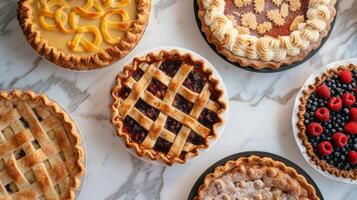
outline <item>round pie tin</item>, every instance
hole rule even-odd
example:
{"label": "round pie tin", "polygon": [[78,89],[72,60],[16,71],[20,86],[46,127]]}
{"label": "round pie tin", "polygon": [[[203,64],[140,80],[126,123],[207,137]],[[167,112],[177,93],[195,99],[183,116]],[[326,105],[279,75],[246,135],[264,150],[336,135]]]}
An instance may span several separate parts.
{"label": "round pie tin", "polygon": [[315,80],[316,77],[320,76],[329,69],[341,66],[346,65],[352,64],[357,65],[357,58],[353,59],[349,59],[337,61],[329,64],[325,67],[323,67],[312,73],[308,78],[298,93],[295,100],[292,115],[292,124],[294,137],[297,144],[304,158],[309,165],[317,171],[326,177],[336,181],[353,184],[357,184],[357,180],[355,180],[348,178],[338,177],[323,170],[319,166],[314,164],[309,156],[306,151],[306,149],[298,135],[299,131],[298,126],[297,128],[298,117],[297,115],[299,111],[300,99],[303,95],[303,90],[307,89],[309,85],[314,84]]}
{"label": "round pie tin", "polygon": [[279,161],[285,164],[286,166],[294,168],[300,175],[304,176],[308,183],[312,185],[314,188],[318,197],[322,200],[324,200],[323,196],[317,185],[313,180],[304,170],[294,163],[285,158],[282,157],[271,153],[258,151],[249,151],[247,152],[243,152],[231,155],[220,160],[215,163],[203,172],[194,184],[191,190],[187,199],[188,200],[193,200],[196,195],[199,188],[202,185],[205,178],[207,174],[213,173],[216,167],[225,165],[228,161],[232,160],[236,160],[240,158],[241,157],[248,157],[254,155],[260,157],[269,157],[273,159],[274,160]]}
{"label": "round pie tin", "polygon": [[[323,38],[319,47],[313,50],[301,61],[295,62],[289,65],[283,65],[276,69],[271,69],[267,68],[261,69],[256,69],[252,67],[248,66],[245,67],[236,62],[232,62],[230,61],[223,55],[218,52],[214,44],[210,43],[207,39],[206,35],[201,29],[202,26],[201,21],[198,15],[198,11],[199,9],[198,5],[197,0],[193,0],[195,17],[199,31],[206,42],[214,52],[227,62],[239,68],[249,71],[263,73],[271,73],[283,71],[293,68],[301,64],[302,64],[316,54],[325,43],[328,39],[334,27],[335,22],[337,17],[337,12],[331,24],[331,27],[327,35]],[[337,10],[338,12],[339,2],[341,1],[337,1],[335,5],[336,12]]]}
{"label": "round pie tin", "polygon": [[[207,149],[202,149],[199,151],[199,155],[196,156],[190,159],[185,163],[187,163],[193,160],[198,157],[203,155],[213,147],[214,145],[220,138],[223,133],[226,123],[228,119],[229,103],[227,90],[225,85],[221,77],[218,72],[215,68],[208,60],[196,53],[190,50],[179,47],[169,46],[165,46],[163,47],[158,47],[146,50],[136,55],[135,56],[135,57],[139,57],[144,56],[150,53],[160,52],[162,50],[177,50],[181,52],[182,53],[189,53],[194,56],[193,57],[193,58],[203,60],[207,66],[211,69],[212,69],[214,76],[215,76],[220,80],[219,85],[223,90],[224,92],[224,99],[226,102],[226,110],[223,114],[222,119],[223,117],[223,123],[217,130],[217,138],[213,139],[211,139],[209,145]],[[137,155],[136,151],[133,148],[129,148],[125,147],[125,149],[127,149],[130,154],[135,157],[148,163],[156,165],[167,166],[163,161],[159,159],[157,160],[153,160],[146,156],[141,157]],[[114,135],[116,135],[116,128],[113,124],[112,126]],[[121,142],[124,146],[125,146],[125,143],[121,137],[119,138]],[[132,58],[131,60],[124,65],[124,66],[129,64],[132,62]],[[179,165],[181,164],[175,162],[171,165]],[[109,118],[111,118],[111,113],[109,113]]]}

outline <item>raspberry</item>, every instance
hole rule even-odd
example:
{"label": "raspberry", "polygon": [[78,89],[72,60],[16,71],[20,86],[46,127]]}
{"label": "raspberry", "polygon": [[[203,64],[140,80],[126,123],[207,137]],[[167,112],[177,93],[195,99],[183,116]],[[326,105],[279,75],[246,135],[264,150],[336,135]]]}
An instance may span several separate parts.
{"label": "raspberry", "polygon": [[324,107],[320,108],[315,111],[315,114],[316,118],[323,122],[325,122],[329,120],[330,118],[330,113],[328,109]]}
{"label": "raspberry", "polygon": [[342,106],[342,100],[338,97],[333,97],[329,100],[328,105],[328,106],[332,111],[339,112],[341,110]]}
{"label": "raspberry", "polygon": [[319,123],[313,122],[312,123],[308,125],[307,129],[309,133],[313,136],[317,136],[321,135],[322,131],[323,133],[323,128]]}
{"label": "raspberry", "polygon": [[348,160],[352,165],[356,165],[357,163],[357,152],[352,150],[348,152]]}
{"label": "raspberry", "polygon": [[355,98],[352,94],[347,92],[348,93],[343,94],[342,97],[343,105],[346,106],[350,106],[354,104],[355,102]]}
{"label": "raspberry", "polygon": [[339,77],[343,83],[349,84],[352,80],[352,75],[351,71],[345,70],[344,70],[339,73]]}
{"label": "raspberry", "polygon": [[334,134],[333,133],[332,138],[334,145],[341,148],[347,145],[348,139],[348,137],[344,134],[340,132],[338,132]]}
{"label": "raspberry", "polygon": [[330,90],[325,84],[320,85],[318,88],[317,86],[316,92],[318,96],[325,98],[330,98],[331,95]]}
{"label": "raspberry", "polygon": [[349,114],[350,116],[350,120],[352,121],[356,121],[357,123],[357,108],[350,108]]}
{"label": "raspberry", "polygon": [[327,141],[325,141],[321,142],[318,146],[318,150],[321,155],[325,156],[330,155],[333,151],[333,147],[331,143]]}
{"label": "raspberry", "polygon": [[351,121],[353,122],[348,122],[344,127],[344,131],[347,133],[354,135],[357,134],[357,122],[355,122]]}

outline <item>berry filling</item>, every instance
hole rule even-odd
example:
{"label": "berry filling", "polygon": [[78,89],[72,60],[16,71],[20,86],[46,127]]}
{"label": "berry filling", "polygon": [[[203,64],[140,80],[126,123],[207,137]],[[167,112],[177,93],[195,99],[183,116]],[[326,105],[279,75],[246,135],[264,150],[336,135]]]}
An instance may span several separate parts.
{"label": "berry filling", "polygon": [[167,88],[168,87],[159,81],[155,79],[153,79],[149,85],[147,89],[148,91],[157,97],[161,99],[163,99],[166,93]]}
{"label": "berry filling", "polygon": [[194,92],[199,93],[201,92],[207,80],[206,74],[200,70],[196,68],[194,68],[189,74],[185,80],[183,84],[186,87]]}
{"label": "berry filling", "polygon": [[180,67],[182,63],[182,61],[178,60],[167,60],[162,62],[159,68],[161,70],[167,75],[171,77],[174,77],[175,73],[176,74]]}
{"label": "berry filling", "polygon": [[193,131],[191,131],[187,139],[187,141],[195,145],[200,145],[204,144],[204,138],[199,135]]}
{"label": "berry filling", "polygon": [[193,103],[192,103],[186,99],[182,96],[178,94],[175,97],[174,101],[173,102],[173,106],[177,108],[181,111],[187,114],[189,114],[191,111],[193,107]]}
{"label": "berry filling", "polygon": [[352,150],[353,151],[349,151],[348,154],[348,159],[350,163],[350,164],[355,165],[357,164],[357,152]]}
{"label": "berry filling", "polygon": [[119,97],[124,100],[128,97],[131,91],[132,90],[128,87],[124,85],[123,86],[115,95],[118,97]]}
{"label": "berry filling", "polygon": [[199,122],[208,128],[212,128],[213,124],[217,123],[217,121],[218,117],[216,113],[212,112],[212,111],[205,108],[204,108],[200,115],[198,119]]}
{"label": "berry filling", "polygon": [[182,124],[176,120],[171,117],[168,116],[167,119],[166,123],[164,127],[164,128],[177,135],[179,132],[182,126]]}
{"label": "berry filling", "polygon": [[140,80],[141,76],[142,77],[144,73],[144,71],[139,68],[137,69],[133,72],[132,76],[136,81]]}
{"label": "berry filling", "polygon": [[169,151],[172,145],[172,144],[164,139],[163,139],[159,137],[156,142],[153,149],[160,152],[167,154]]}
{"label": "berry filling", "polygon": [[160,111],[155,108],[151,106],[141,99],[139,99],[135,106],[135,107],[148,117],[154,121],[156,120],[160,112]]}
{"label": "berry filling", "polygon": [[316,155],[321,159],[339,169],[348,170],[352,170],[357,169],[357,161],[355,164],[350,158],[349,152],[357,152],[357,104],[355,99],[357,94],[356,92],[357,84],[356,80],[357,76],[357,71],[353,70],[352,72],[348,71],[344,71],[336,75],[334,75],[326,79],[309,97],[306,104],[306,111],[304,114],[304,123],[307,133],[307,138],[313,148]]}
{"label": "berry filling", "polygon": [[124,123],[123,127],[123,131],[129,133],[131,142],[140,143],[142,143],[148,133],[149,132],[145,129],[132,118],[129,116],[128,116],[124,119],[123,123]]}

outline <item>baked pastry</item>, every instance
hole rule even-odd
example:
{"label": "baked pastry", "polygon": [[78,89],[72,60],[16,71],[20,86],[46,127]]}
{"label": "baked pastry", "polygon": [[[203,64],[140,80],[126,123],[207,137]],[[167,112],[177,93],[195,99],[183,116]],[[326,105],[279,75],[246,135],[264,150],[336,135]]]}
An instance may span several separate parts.
{"label": "baked pastry", "polygon": [[299,130],[299,135],[306,150],[307,155],[310,157],[312,162],[323,170],[338,177],[347,178],[357,180],[357,105],[356,100],[357,90],[357,66],[350,65],[336,67],[328,70],[320,76],[318,76],[313,84],[309,85],[307,89],[303,91],[303,95],[300,99],[298,118],[298,122],[297,126]]}
{"label": "baked pastry", "polygon": [[125,67],[123,72],[117,76],[115,86],[112,90],[112,95],[114,99],[112,106],[112,116],[111,121],[116,128],[116,133],[124,139],[127,147],[135,149],[136,153],[140,156],[147,156],[154,160],[161,160],[170,165],[175,162],[180,163],[185,163],[188,158],[198,155],[198,150],[209,146],[209,140],[217,136],[217,129],[223,122],[222,115],[226,108],[226,103],[224,99],[224,91],[220,88],[218,79],[212,74],[212,70],[208,68],[202,60],[196,60],[192,55],[187,53],[183,54],[175,50],[157,52],[151,53],[143,57],[134,58],[133,62]]}
{"label": "baked pastry", "polygon": [[333,20],[336,14],[335,5],[337,0],[197,0],[199,7],[198,15],[202,25],[201,29],[205,34],[208,41],[214,44],[218,52],[226,57],[229,61],[237,63],[243,67],[252,67],[256,69],[261,69],[266,68],[273,69],[277,69],[284,65],[291,64],[295,62],[301,61],[313,50],[319,47],[323,38],[328,34]]}
{"label": "baked pastry", "polygon": [[292,168],[287,166],[283,163],[267,157],[248,156],[250,157],[242,157],[237,160],[228,161],[224,166],[220,166],[215,169],[213,173],[208,174],[199,188],[195,200],[211,200],[216,199],[229,200],[233,200],[237,199],[242,200],[264,200],[286,200],[290,199],[303,200],[317,200],[319,199],[313,186],[307,182],[303,176],[299,174]]}
{"label": "baked pastry", "polygon": [[39,54],[58,66],[68,69],[77,70],[90,70],[104,67],[125,56],[134,48],[141,38],[148,22],[151,8],[151,0],[87,0],[83,1],[65,0],[20,0],[18,8],[18,19],[21,27],[27,40]]}
{"label": "baked pastry", "polygon": [[0,163],[0,199],[75,199],[75,193],[78,189],[81,183],[81,177],[84,173],[84,153],[81,144],[81,139],[74,122],[57,104],[45,96],[36,94],[29,91],[23,92],[16,90],[9,93],[4,91],[0,92],[0,154],[1,158]]}

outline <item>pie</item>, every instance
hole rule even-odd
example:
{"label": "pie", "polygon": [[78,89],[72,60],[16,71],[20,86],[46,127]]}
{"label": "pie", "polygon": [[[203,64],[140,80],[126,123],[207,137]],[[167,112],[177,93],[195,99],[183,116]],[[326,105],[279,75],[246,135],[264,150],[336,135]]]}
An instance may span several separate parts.
{"label": "pie", "polygon": [[134,149],[139,156],[147,156],[153,160],[160,160],[169,165],[175,163],[185,163],[187,159],[198,155],[199,149],[208,148],[210,139],[217,137],[217,129],[223,122],[222,115],[226,108],[226,103],[224,99],[224,93],[219,84],[219,80],[206,65],[204,61],[195,59],[193,55],[175,50],[163,51],[156,53],[150,53],[146,56],[134,58],[132,64],[126,65],[123,72],[117,76],[115,86],[112,90],[113,101],[112,106],[112,116],[111,120],[116,129],[116,133],[125,140],[126,146]]}
{"label": "pie", "polygon": [[77,130],[75,123],[61,107],[44,95],[39,95],[30,91],[22,92],[18,90],[10,92],[0,91],[0,154],[1,158],[0,163],[0,199],[75,199],[75,193],[78,189],[84,172],[84,153],[81,143],[81,139]]}
{"label": "pie", "polygon": [[254,156],[242,157],[237,160],[230,160],[223,166],[215,168],[214,172],[207,175],[204,179],[203,183],[199,188],[195,200],[213,200],[217,199],[228,200],[287,200],[293,199],[300,200],[319,200],[319,199],[313,186],[301,175],[297,173],[295,169],[287,166],[283,163],[272,159],[268,157],[260,157],[252,155]]}
{"label": "pie", "polygon": [[284,65],[287,65],[304,60],[311,51],[317,49],[320,45],[323,38],[327,36],[336,13],[335,6],[337,0],[197,0],[199,8],[198,15],[202,25],[201,29],[205,34],[208,41],[214,45],[219,53],[223,55],[230,61],[238,64],[243,67],[252,67],[255,69],[277,69]]}
{"label": "pie", "polygon": [[18,19],[21,27],[27,40],[39,54],[58,66],[68,69],[77,70],[90,70],[104,67],[125,56],[134,48],[141,38],[146,27],[149,19],[151,7],[151,0],[44,0],[20,0],[18,8]]}
{"label": "pie", "polygon": [[300,99],[298,118],[298,122],[297,126],[299,130],[299,135],[306,150],[307,155],[310,157],[312,162],[323,170],[338,177],[347,178],[357,180],[357,105],[356,101],[357,89],[357,66],[351,65],[346,65],[332,68],[328,70],[322,75],[317,77],[314,83],[310,85],[307,89],[303,91],[303,95]]}

